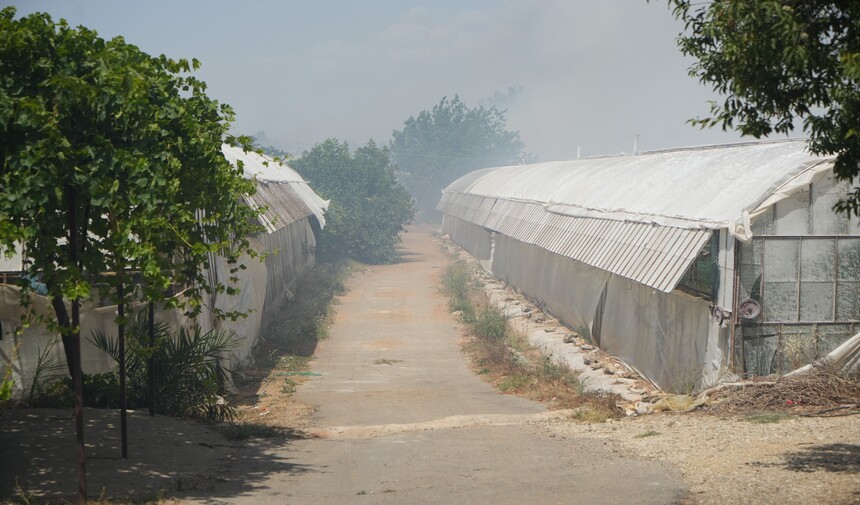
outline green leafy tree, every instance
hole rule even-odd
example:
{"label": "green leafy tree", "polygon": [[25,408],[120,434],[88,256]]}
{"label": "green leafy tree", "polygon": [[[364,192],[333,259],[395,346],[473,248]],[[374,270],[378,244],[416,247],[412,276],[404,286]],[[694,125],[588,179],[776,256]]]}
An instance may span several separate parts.
{"label": "green leafy tree", "polygon": [[[860,2],[836,0],[726,0],[710,2],[692,2],[688,0],[669,0],[675,16],[685,23],[686,28],[678,40],[681,52],[696,59],[689,73],[725,97],[722,103],[712,102],[710,117],[691,120],[693,124],[703,127],[719,126],[759,138],[774,133],[787,133],[795,129],[795,118],[802,118],[803,130],[809,133],[809,148],[813,153],[836,156],[835,171],[840,180],[850,181],[860,173],[860,35]],[[860,214],[860,187],[854,187],[851,193],[836,206],[837,210]]]}
{"label": "green leafy tree", "polygon": [[[206,85],[189,74],[199,63],[149,56],[119,37],[106,42],[86,27],[71,28],[64,20],[55,24],[47,14],[34,14],[15,21],[13,7],[0,12],[0,221],[0,247],[11,252],[16,243],[23,244],[30,275],[42,277],[53,300],[87,298],[97,275],[131,266],[139,271],[147,299],[160,300],[170,284],[190,285],[191,311],[198,309],[204,291],[210,288],[200,267],[207,267],[211,253],[222,254],[235,264],[242,253],[253,254],[245,237],[256,229],[250,223],[256,212],[241,203],[240,195],[254,192],[253,184],[242,177],[241,168],[232,167],[221,154],[221,142],[247,142],[227,135],[233,111],[205,96]],[[67,318],[62,303],[54,303],[61,327]]]}
{"label": "green leafy tree", "polygon": [[322,258],[348,257],[371,263],[390,262],[396,258],[396,246],[399,242],[399,234],[414,218],[414,209],[412,200],[405,188],[396,180],[397,167],[392,164],[387,147],[380,148],[372,141],[351,153],[348,144],[334,139],[329,139],[304,152],[290,163],[314,188],[322,197],[332,200],[326,214],[326,227],[321,234],[318,244],[318,251]]}
{"label": "green leafy tree", "polygon": [[416,207],[426,220],[436,216],[435,208],[441,196],[441,190],[456,179],[476,169],[522,163],[532,161],[533,157],[523,151],[524,145],[517,132],[506,130],[505,112],[493,107],[470,108],[455,95],[452,100],[445,97],[429,111],[425,110],[405,121],[402,130],[394,131],[390,146],[392,158],[402,172],[404,184],[416,200]]}
{"label": "green leafy tree", "polygon": [[[107,277],[109,283],[121,288],[125,267],[138,271],[147,300],[160,300],[171,283],[189,286],[189,312],[199,310],[205,290],[230,291],[230,285],[210,286],[202,270],[216,254],[226,257],[238,273],[241,254],[254,254],[246,237],[257,228],[252,224],[257,212],[241,204],[241,195],[253,192],[255,187],[224,159],[220,149],[223,141],[246,144],[250,139],[227,136],[233,111],[205,96],[206,85],[190,74],[200,63],[150,56],[118,37],[107,42],[85,27],[72,28],[64,21],[54,22],[47,14],[37,13],[16,20],[14,7],[0,10],[0,251],[11,252],[17,244],[23,245],[29,278],[40,277],[46,286],[56,317],[45,321],[61,332],[75,385],[79,462],[83,460],[82,386],[80,368],[79,301],[92,295],[94,282],[106,280],[102,273],[113,271],[121,274]],[[125,300],[120,289],[114,291],[121,304]],[[72,300],[70,315],[63,300]],[[30,283],[23,282],[25,296]],[[85,482],[80,492],[85,497]]]}

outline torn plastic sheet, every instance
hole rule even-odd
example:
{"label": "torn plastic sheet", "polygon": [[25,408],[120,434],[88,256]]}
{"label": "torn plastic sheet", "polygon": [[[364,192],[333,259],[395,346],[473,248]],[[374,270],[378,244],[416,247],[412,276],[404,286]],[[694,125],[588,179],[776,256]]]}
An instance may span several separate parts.
{"label": "torn plastic sheet", "polygon": [[813,363],[804,366],[785,375],[792,376],[805,374],[811,372],[814,368],[825,366],[837,372],[848,375],[860,372],[860,333],[858,333],[839,346],[823,358]]}

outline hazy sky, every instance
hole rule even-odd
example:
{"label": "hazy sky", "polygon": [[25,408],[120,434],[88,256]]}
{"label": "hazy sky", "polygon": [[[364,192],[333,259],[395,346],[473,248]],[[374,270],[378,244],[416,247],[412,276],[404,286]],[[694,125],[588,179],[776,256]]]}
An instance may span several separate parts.
{"label": "hazy sky", "polygon": [[[0,6],[15,5],[21,15],[38,10],[96,30],[104,39],[119,35],[148,53],[201,59],[200,77],[208,83],[210,96],[233,106],[237,113],[236,131],[252,134],[262,130],[276,144],[295,154],[330,136],[345,139],[356,147],[371,138],[384,144],[409,116],[430,108],[443,97],[458,94],[470,106],[495,104],[507,109],[508,127],[519,130],[528,150],[544,161],[576,157],[578,145],[583,156],[632,152],[634,135],[639,134],[639,150],[735,141],[739,135],[718,130],[701,131],[686,124],[686,119],[708,113],[707,100],[717,97],[686,74],[690,62],[678,53],[674,40],[682,27],[672,16],[664,0],[471,0],[249,1],[0,0]],[[500,102],[492,96],[518,90]]]}

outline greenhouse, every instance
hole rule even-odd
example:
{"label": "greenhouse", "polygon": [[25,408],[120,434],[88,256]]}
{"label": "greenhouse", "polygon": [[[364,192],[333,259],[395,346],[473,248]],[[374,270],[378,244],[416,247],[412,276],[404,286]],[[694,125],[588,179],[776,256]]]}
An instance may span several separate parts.
{"label": "greenhouse", "polygon": [[[291,291],[302,272],[314,262],[315,235],[325,224],[324,213],[329,203],[318,196],[297,172],[271,158],[224,144],[221,152],[235,166],[241,162],[245,178],[256,180],[257,192],[246,198],[246,205],[264,210],[260,218],[263,231],[250,238],[254,250],[265,256],[265,260],[243,258],[244,268],[238,275],[238,295],[214,292],[205,299],[203,313],[190,321],[181,310],[163,309],[157,311],[156,318],[165,322],[173,329],[197,323],[204,332],[216,328],[234,331],[238,337],[229,357],[230,368],[249,359],[252,348],[259,338],[261,326],[266,317],[292,295]],[[33,373],[39,361],[49,358],[58,363],[65,363],[65,355],[57,333],[50,331],[42,325],[32,325],[20,333],[16,332],[22,313],[18,280],[23,269],[23,258],[17,254],[0,260],[0,376],[10,364],[16,384],[25,384]],[[82,370],[89,374],[104,372],[114,367],[113,359],[89,341],[94,330],[115,335],[117,307],[107,298],[96,296],[83,304],[81,312]],[[206,272],[211,284],[229,283],[230,267],[223,258],[213,256],[210,260],[211,269]],[[50,318],[54,315],[48,299],[40,294],[37,286],[32,302],[35,310]],[[216,318],[209,307],[215,307],[226,312],[236,311],[247,313],[246,317],[231,320]],[[136,312],[145,305],[138,301],[130,307]],[[177,286],[175,297],[183,297],[183,286]]]}
{"label": "greenhouse", "polygon": [[792,140],[703,147],[485,169],[467,174],[446,187],[437,209],[443,212],[442,231],[477,258],[487,270],[528,295],[567,324],[590,336],[603,350],[622,359],[664,389],[681,392],[712,384],[733,373],[759,375],[788,372],[826,354],[860,331],[860,223],[857,218],[835,213],[832,206],[850,189],[848,183],[834,181],[832,159],[809,154],[805,141]]}

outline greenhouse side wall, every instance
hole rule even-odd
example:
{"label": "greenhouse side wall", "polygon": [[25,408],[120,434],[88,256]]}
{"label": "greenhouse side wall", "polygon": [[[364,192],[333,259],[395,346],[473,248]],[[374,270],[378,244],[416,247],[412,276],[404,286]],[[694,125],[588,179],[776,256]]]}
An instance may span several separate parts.
{"label": "greenhouse side wall", "polygon": [[679,292],[665,293],[499,233],[494,234],[477,225],[446,215],[442,231],[471,253],[484,250],[480,244],[491,241],[492,261],[490,270],[497,277],[519,289],[563,322],[593,339],[603,350],[624,360],[666,390],[683,392],[715,382],[724,369],[730,329],[719,326],[711,320],[708,302]]}
{"label": "greenhouse side wall", "polygon": [[739,300],[750,298],[761,303],[761,314],[754,320],[743,322],[739,331],[743,336],[743,347],[735,352],[743,356],[743,371],[749,374],[760,375],[789,372],[827,354],[860,330],[860,226],[857,219],[833,212],[832,207],[848,187],[833,180],[831,173],[805,189],[777,203],[760,216],[753,225],[754,239],[741,247]]}
{"label": "greenhouse side wall", "polygon": [[445,214],[443,214],[443,221],[441,231],[449,235],[453,241],[466,250],[474,257],[480,261],[485,262],[491,260],[492,246],[492,232],[476,224]]}
{"label": "greenhouse side wall", "polygon": [[267,286],[265,298],[264,311],[277,310],[295,287],[296,282],[301,275],[314,261],[313,249],[316,245],[316,240],[308,218],[303,218],[279,229],[273,233],[258,237],[261,251],[266,251],[271,254],[265,259],[267,274]]}

